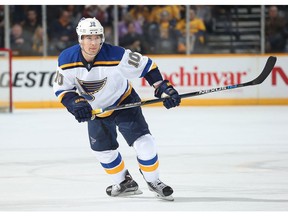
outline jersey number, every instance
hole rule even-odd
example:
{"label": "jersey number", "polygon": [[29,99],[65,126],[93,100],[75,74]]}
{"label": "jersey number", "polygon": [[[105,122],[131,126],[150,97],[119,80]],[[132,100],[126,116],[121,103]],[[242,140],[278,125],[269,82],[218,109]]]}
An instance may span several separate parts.
{"label": "jersey number", "polygon": [[64,79],[62,74],[59,73],[59,71],[56,71],[56,76],[54,82],[58,84],[59,86],[63,85],[63,79]]}
{"label": "jersey number", "polygon": [[130,54],[129,52],[129,57],[128,64],[133,66],[137,68],[138,68],[140,60],[141,60],[141,55],[139,53],[131,52]]}

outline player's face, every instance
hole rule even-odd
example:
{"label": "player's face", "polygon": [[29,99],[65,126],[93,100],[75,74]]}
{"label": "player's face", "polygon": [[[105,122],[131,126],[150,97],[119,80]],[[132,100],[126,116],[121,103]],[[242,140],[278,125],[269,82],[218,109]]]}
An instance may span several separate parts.
{"label": "player's face", "polygon": [[95,55],[99,52],[101,41],[102,39],[100,35],[84,35],[82,39],[82,47],[85,51],[87,53],[91,55]]}

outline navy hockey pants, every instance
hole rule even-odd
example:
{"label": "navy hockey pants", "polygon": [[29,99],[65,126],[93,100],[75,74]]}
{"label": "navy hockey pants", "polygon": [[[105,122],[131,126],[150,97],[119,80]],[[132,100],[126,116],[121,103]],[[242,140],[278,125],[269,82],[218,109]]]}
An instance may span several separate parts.
{"label": "navy hockey pants", "polygon": [[[143,135],[150,133],[148,126],[142,113],[141,107],[136,107],[134,108],[124,109],[122,110],[114,111],[112,115],[102,118],[96,118],[93,120],[88,121],[88,130],[90,143],[92,150],[97,151],[113,150],[118,149],[119,145],[117,141],[117,132],[116,127],[117,125],[119,130],[130,147],[134,142],[136,140]],[[138,102],[141,100],[133,88],[131,93],[122,103],[122,104]]]}

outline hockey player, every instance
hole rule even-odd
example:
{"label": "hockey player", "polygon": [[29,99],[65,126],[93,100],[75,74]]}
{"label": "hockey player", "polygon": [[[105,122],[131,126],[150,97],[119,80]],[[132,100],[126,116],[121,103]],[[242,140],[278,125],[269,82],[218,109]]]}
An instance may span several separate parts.
{"label": "hockey player", "polygon": [[173,200],[171,195],[173,191],[171,187],[163,183],[159,178],[159,162],[155,143],[153,138],[150,133],[148,126],[142,113],[141,107],[138,107],[115,111],[108,111],[97,115],[96,117],[92,116],[92,109],[100,108],[122,104],[138,102],[140,98],[128,80],[131,78],[145,78],[151,86],[155,87],[155,97],[165,97],[163,104],[167,109],[178,106],[180,103],[181,99],[178,93],[168,81],[163,79],[156,64],[149,58],[140,54],[118,46],[113,46],[109,44],[105,43],[104,30],[102,26],[98,20],[94,18],[83,18],[79,21],[76,31],[78,35],[79,44],[66,49],[59,55],[57,71],[53,88],[56,95],[71,114],[72,113],[79,122],[88,122],[88,131],[91,147],[106,173],[110,175],[115,184],[110,186],[106,189],[106,193],[110,196],[122,196],[142,193],[138,188],[138,184],[133,180],[126,167],[123,159],[118,149],[116,126],[118,126],[119,130],[129,145],[135,149],[141,173],[148,184],[148,188],[161,198]]}

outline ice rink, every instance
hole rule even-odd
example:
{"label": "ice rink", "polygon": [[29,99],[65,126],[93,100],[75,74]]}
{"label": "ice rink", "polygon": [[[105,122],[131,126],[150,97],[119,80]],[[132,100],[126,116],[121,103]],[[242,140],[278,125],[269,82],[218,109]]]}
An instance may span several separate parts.
{"label": "ice rink", "polygon": [[141,188],[144,194],[128,198],[111,198],[106,195],[105,190],[112,182],[95,158],[89,144],[85,123],[80,124],[64,109],[15,110],[13,114],[0,114],[0,212],[21,211],[152,211],[269,211],[283,212],[288,210],[288,106],[221,106],[217,107],[181,107],[176,109],[168,110],[162,107],[156,108],[144,107],[143,111],[158,146],[160,165],[160,178],[174,189],[174,202],[158,200],[148,189],[145,182],[139,172],[134,149],[128,146],[119,133],[120,151],[130,172]]}

